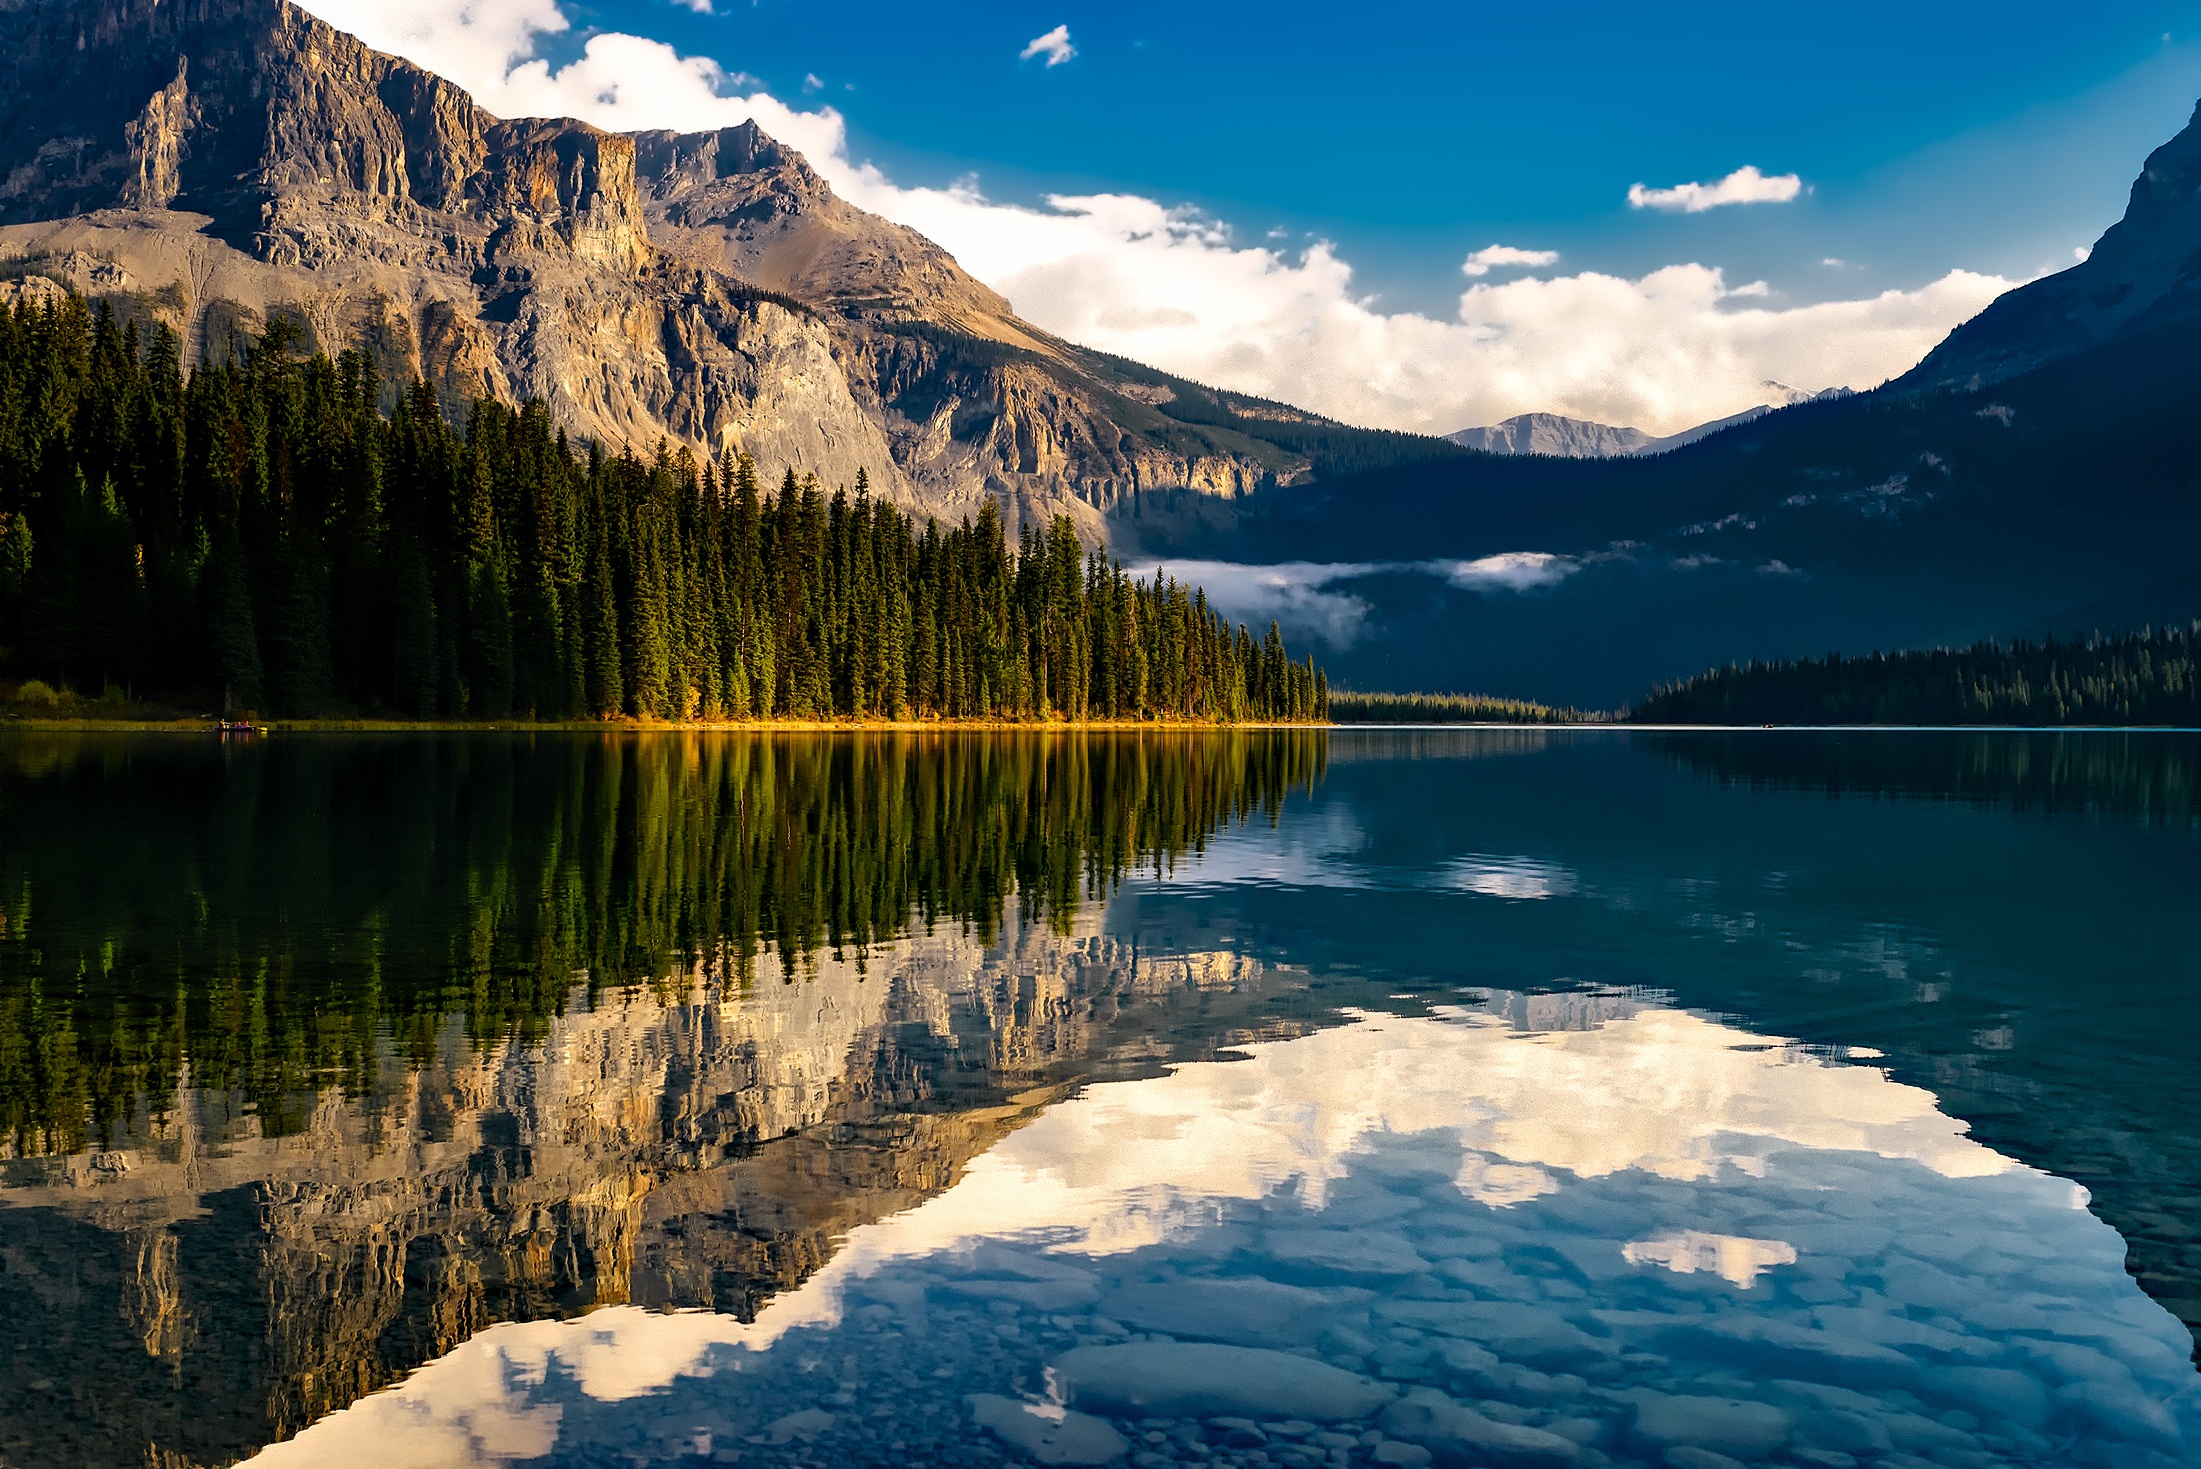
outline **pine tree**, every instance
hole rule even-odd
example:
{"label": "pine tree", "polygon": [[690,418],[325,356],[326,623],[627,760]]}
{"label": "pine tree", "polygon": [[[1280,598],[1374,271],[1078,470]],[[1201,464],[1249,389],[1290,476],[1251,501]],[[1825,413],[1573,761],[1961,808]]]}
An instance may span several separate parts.
{"label": "pine tree", "polygon": [[[1262,640],[1220,618],[1198,591],[1162,577],[1141,583],[1083,545],[1068,519],[1011,530],[996,503],[957,525],[914,521],[873,491],[868,470],[832,493],[790,468],[767,495],[750,458],[732,453],[711,464],[662,443],[648,461],[569,443],[541,404],[473,403],[458,430],[424,381],[386,395],[368,358],[302,356],[297,324],[278,319],[258,340],[233,338],[186,377],[173,331],[150,335],[74,299],[0,312],[0,646],[41,676],[124,681],[304,714],[340,710],[433,715],[1005,719],[1320,717],[1321,671],[1289,660],[1275,627]],[[2142,707],[2130,678],[2104,689],[2052,668],[2035,681],[2057,708]]]}
{"label": "pine tree", "polygon": [[208,578],[210,598],[207,620],[214,673],[223,690],[223,712],[256,711],[263,703],[262,664],[254,615],[240,554],[234,548],[220,548],[213,557]]}

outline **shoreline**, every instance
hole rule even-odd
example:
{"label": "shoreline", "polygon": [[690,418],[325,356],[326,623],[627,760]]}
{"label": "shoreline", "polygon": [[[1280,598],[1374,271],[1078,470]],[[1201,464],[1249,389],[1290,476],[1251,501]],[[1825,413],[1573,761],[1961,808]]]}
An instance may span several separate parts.
{"label": "shoreline", "polygon": [[[1616,721],[1546,722],[1319,722],[1160,720],[1005,720],[995,719],[652,721],[622,720],[476,722],[459,720],[299,719],[255,720],[243,739],[275,734],[358,733],[394,734],[543,733],[646,734],[663,733],[1016,733],[1047,734],[1151,732],[1316,731],[1325,732],[1380,731],[1430,733],[1468,731],[1651,733],[1946,733],[1969,732],[2038,733],[2201,733],[2201,727],[2176,725],[1878,724],[1865,725],[1637,724]],[[0,717],[0,736],[11,732],[53,734],[220,734],[219,723],[209,718],[134,719]]]}
{"label": "shoreline", "polygon": [[[677,733],[827,733],[1018,732],[1037,733],[1321,730],[1340,727],[1328,724],[1265,721],[1219,722],[1196,720],[856,720],[644,721],[632,719],[569,721],[438,721],[359,719],[255,719],[246,738],[278,733],[587,733],[610,734]],[[220,734],[218,721],[198,718],[134,719],[0,718],[0,732]]]}

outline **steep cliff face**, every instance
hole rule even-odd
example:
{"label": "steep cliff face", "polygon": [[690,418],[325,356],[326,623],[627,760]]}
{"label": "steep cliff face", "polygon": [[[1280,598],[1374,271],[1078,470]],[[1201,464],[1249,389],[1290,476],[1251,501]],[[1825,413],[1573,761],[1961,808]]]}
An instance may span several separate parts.
{"label": "steep cliff face", "polygon": [[390,383],[424,375],[455,415],[477,394],[543,398],[573,434],[647,452],[661,437],[711,455],[747,451],[772,476],[786,467],[843,485],[865,468],[881,492],[918,511],[956,519],[994,498],[1016,522],[1068,513],[1098,542],[1110,512],[1149,488],[1232,496],[1306,472],[1307,459],[1263,426],[1279,411],[1296,424],[1338,427],[1288,410],[1172,416],[1177,394],[1034,329],[930,241],[841,201],[804,160],[750,125],[703,134],[615,136],[569,120],[496,120],[450,83],[368,48],[281,0],[0,0],[0,282],[45,276],[179,331],[194,361],[281,315],[300,323],[313,347],[372,349]]}
{"label": "steep cliff face", "polygon": [[372,349],[390,382],[425,375],[456,415],[477,394],[544,398],[574,434],[646,452],[661,438],[847,484],[862,467],[889,493],[911,499],[877,417],[860,406],[835,361],[835,341],[816,314],[654,249],[637,186],[635,141],[568,121],[497,121],[449,83],[372,50],[279,0],[122,0],[102,6],[35,3],[0,10],[0,222],[0,256],[12,278],[39,273],[179,331],[196,359],[280,314],[301,323],[313,347]]}
{"label": "steep cliff face", "polygon": [[874,310],[904,313],[1031,349],[1044,350],[1048,339],[1015,319],[1008,302],[964,272],[947,253],[917,233],[864,212],[839,198],[801,155],[770,138],[751,122],[698,134],[642,133],[634,137],[652,231],[665,246],[741,279],[840,311]]}
{"label": "steep cliff face", "polygon": [[804,159],[750,123],[705,134],[638,134],[641,186],[653,237],[664,249],[814,305],[830,319],[843,362],[860,399],[880,417],[894,446],[897,463],[926,502],[956,514],[975,510],[978,493],[993,493],[1025,517],[1069,513],[1100,536],[1106,515],[1143,490],[1166,488],[1232,497],[1305,470],[1302,456],[1224,425],[1194,426],[1157,410],[1175,394],[1142,392],[1097,358],[1018,319],[1003,298],[973,278],[932,241],[842,201]]}
{"label": "steep cliff face", "polygon": [[2085,260],[2075,267],[2007,293],[1959,329],[1900,382],[1905,386],[1961,389],[1989,384],[2118,339],[2189,322],[2201,314],[2201,106],[2185,129],[2150,155],[2133,186],[2125,215],[2103,235]]}

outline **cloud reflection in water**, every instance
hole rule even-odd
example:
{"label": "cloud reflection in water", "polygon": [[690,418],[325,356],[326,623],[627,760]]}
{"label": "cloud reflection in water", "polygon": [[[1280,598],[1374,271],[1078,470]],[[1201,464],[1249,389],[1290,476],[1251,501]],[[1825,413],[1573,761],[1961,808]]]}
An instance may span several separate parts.
{"label": "cloud reflection in water", "polygon": [[[1711,1383],[1764,1400],[1760,1421],[1805,1444],[1837,1409],[1877,1432],[1972,1444],[1990,1462],[2029,1462],[2060,1433],[2082,1463],[2157,1463],[2185,1442],[2192,1396],[2182,1330],[2123,1273],[2123,1241],[2084,1211],[2085,1192],[1980,1146],[1922,1090],[1751,1035],[1714,1018],[1606,996],[1579,1028],[1526,1034],[1514,1023],[1531,997],[1495,996],[1489,1006],[1420,1018],[1370,1015],[1299,1039],[1249,1046],[1243,1062],[1188,1064],[1154,1079],[1095,1085],[1002,1140],[947,1191],[902,1215],[853,1231],[824,1268],[746,1323],[722,1315],[609,1309],[574,1322],[495,1327],[392,1390],[331,1417],[256,1462],[405,1468],[539,1459],[562,1430],[600,1435],[625,1422],[611,1405],[648,1400],[651,1423],[695,1416],[756,1462],[775,1462],[770,1424],[807,1402],[829,1424],[887,1371],[865,1342],[918,1333],[941,1366],[891,1412],[939,1414],[973,1393],[1038,1395],[1062,1352],[1140,1327],[1177,1336],[1315,1350],[1350,1370],[1521,1405],[1522,1419],[1639,1447]],[[803,1361],[849,1363],[835,1384],[797,1370]],[[582,1463],[584,1437],[549,1456]],[[1170,1315],[1187,1291],[1207,1305]]]}

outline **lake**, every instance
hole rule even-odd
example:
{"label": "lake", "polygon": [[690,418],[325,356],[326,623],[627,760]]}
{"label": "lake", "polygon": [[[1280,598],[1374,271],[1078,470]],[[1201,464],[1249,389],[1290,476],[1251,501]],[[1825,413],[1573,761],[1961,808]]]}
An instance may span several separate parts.
{"label": "lake", "polygon": [[1663,733],[1601,730],[566,735],[0,736],[0,1466],[930,1465],[1936,1466],[2201,1464],[2201,901],[2201,736],[2160,733]]}

